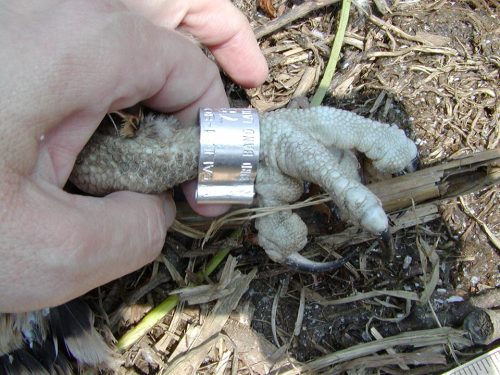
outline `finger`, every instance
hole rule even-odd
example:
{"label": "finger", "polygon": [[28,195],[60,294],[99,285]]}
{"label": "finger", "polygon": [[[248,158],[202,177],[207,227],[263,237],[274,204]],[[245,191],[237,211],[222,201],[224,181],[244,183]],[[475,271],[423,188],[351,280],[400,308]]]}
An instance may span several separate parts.
{"label": "finger", "polygon": [[[65,8],[69,2],[62,5],[52,16],[62,18],[63,26],[54,27],[59,34],[50,36],[58,40],[61,34],[72,42],[64,41],[54,47],[54,53],[50,56],[40,49],[39,42],[26,47],[35,49],[35,55],[41,56],[36,69],[30,67],[32,60],[23,61],[24,55],[7,63],[3,73],[13,75],[11,82],[17,82],[5,90],[11,94],[8,120],[29,128],[32,136],[22,135],[22,139],[11,140],[6,154],[13,165],[33,154],[33,143],[38,142],[47,149],[48,160],[59,167],[64,166],[58,178],[64,181],[70,173],[74,160],[107,111],[132,105],[147,98],[149,104],[162,111],[177,113],[181,120],[193,122],[200,105],[227,106],[227,100],[216,66],[205,57],[199,48],[175,32],[158,27],[125,11],[108,18],[102,17],[102,10],[94,9],[94,16],[89,16],[93,7],[81,4],[81,11]],[[84,25],[83,30],[63,23],[66,18],[74,19],[77,24]],[[18,128],[10,126],[3,134],[9,139],[11,131],[21,138]],[[69,136],[74,141],[69,144],[65,143]],[[23,82],[32,82],[28,88]],[[68,64],[67,60],[79,63]],[[76,47],[86,45],[85,49]],[[19,65],[26,67],[20,70]]]}
{"label": "finger", "polygon": [[[56,19],[54,29],[38,39],[27,32],[25,36],[33,39],[29,46],[33,54],[38,58],[36,71],[30,72],[34,67],[30,56],[20,55],[19,59],[4,66],[3,73],[13,75],[17,84],[10,87],[14,99],[20,99],[22,103],[29,101],[36,107],[25,112],[39,114],[39,126],[47,124],[43,130],[49,130],[61,121],[80,114],[92,112],[87,107],[93,108],[92,114],[101,116],[110,109],[124,108],[145,99],[154,97],[158,95],[168,99],[168,103],[162,103],[162,108],[174,112],[180,111],[206,94],[217,97],[226,95],[218,78],[218,72],[214,64],[205,57],[198,47],[177,33],[157,26],[128,12],[116,10],[106,12],[93,2],[64,2],[50,14]],[[46,39],[60,40],[49,56],[39,44]],[[75,31],[74,22],[82,27]],[[25,86],[25,81],[30,81],[30,87]],[[74,20],[70,26],[66,19]],[[19,69],[19,65],[24,65],[26,69]],[[83,45],[87,49],[75,48]]]}
{"label": "finger", "polygon": [[182,0],[147,1],[133,0],[123,0],[126,6],[143,15],[158,25],[171,28],[179,27],[196,37],[198,41],[209,48],[223,69],[238,83],[246,87],[255,87],[264,81],[268,73],[267,63],[259,48],[252,30],[245,16],[227,0],[192,0],[188,1]]}
{"label": "finger", "polygon": [[8,263],[0,263],[0,311],[24,311],[57,305],[137,269],[151,261],[158,255],[163,245],[167,228],[172,222],[175,215],[175,206],[170,198],[126,192],[115,193],[103,198],[73,196],[50,186],[41,187],[30,185],[16,211],[16,223],[4,223],[11,242],[10,254],[3,257]]}
{"label": "finger", "polygon": [[200,215],[208,217],[213,217],[221,215],[227,212],[231,207],[231,205],[223,204],[198,204],[195,197],[196,195],[197,183],[196,179],[182,184],[182,189],[186,198],[186,199],[193,210]]}
{"label": "finger", "polygon": [[65,0],[42,0],[44,1],[36,0],[19,0],[15,2],[5,2],[1,5],[4,11],[11,11],[17,13],[34,13],[49,9]]}
{"label": "finger", "polygon": [[83,197],[77,197],[75,201],[75,211],[87,218],[96,218],[91,224],[84,220],[83,233],[87,233],[87,246],[82,253],[92,252],[88,260],[88,269],[97,268],[93,271],[94,283],[91,288],[135,270],[154,260],[160,252],[165,241],[166,232],[173,222],[175,215],[175,205],[170,194],[152,195],[129,192],[115,192],[103,198]]}

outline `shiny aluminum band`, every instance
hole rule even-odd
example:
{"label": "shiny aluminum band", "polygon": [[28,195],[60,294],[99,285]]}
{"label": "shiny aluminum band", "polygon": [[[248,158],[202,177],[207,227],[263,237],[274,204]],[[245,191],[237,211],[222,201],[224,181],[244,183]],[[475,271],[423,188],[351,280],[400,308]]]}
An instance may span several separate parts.
{"label": "shiny aluminum band", "polygon": [[200,151],[198,175],[198,184],[196,196],[196,201],[201,204],[229,203],[234,204],[251,204],[254,196],[254,185],[259,159],[260,136],[258,112],[252,109],[222,109],[214,110],[207,108],[202,108],[199,113],[200,135]]}

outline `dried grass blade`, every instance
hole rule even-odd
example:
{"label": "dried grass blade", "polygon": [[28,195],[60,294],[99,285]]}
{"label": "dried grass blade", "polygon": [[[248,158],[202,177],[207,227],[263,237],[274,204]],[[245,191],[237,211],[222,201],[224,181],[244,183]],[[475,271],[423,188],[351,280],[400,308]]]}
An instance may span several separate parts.
{"label": "dried grass blade", "polygon": [[[449,342],[459,344],[463,346],[468,346],[472,345],[471,341],[465,338],[466,332],[448,327],[433,329],[407,332],[375,341],[366,343],[359,344],[347,349],[337,351],[302,365],[296,365],[297,369],[304,372],[315,373],[327,367],[358,358],[366,356],[391,347],[400,346],[410,346],[415,348],[427,346],[446,344]],[[279,373],[283,375],[295,374],[297,370],[296,369]]]}

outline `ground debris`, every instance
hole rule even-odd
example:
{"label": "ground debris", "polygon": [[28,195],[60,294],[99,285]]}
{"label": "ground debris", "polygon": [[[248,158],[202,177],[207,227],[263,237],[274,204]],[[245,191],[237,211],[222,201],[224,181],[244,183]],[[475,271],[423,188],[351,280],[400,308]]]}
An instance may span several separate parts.
{"label": "ground debris", "polygon": [[[331,274],[311,275],[291,272],[283,266],[271,263],[254,244],[252,222],[234,216],[214,222],[207,236],[200,224],[196,229],[177,223],[180,233],[171,234],[163,253],[179,273],[172,281],[162,260],[99,291],[96,305],[102,306],[103,323],[107,318],[115,335],[123,333],[140,315],[165,299],[172,290],[188,284],[194,272],[217,248],[217,241],[225,238],[228,225],[243,228],[243,239],[233,245],[235,259],[226,270],[194,290],[183,289],[184,298],[200,304],[193,308],[182,304],[123,355],[125,361],[120,373],[156,374],[174,371],[203,374],[364,373],[440,373],[486,348],[474,344],[462,323],[470,313],[498,309],[499,254],[495,247],[500,228],[500,197],[498,186],[478,185],[498,174],[498,164],[479,165],[473,172],[460,164],[459,158],[498,154],[500,139],[500,75],[500,16],[497,2],[480,0],[448,1],[358,1],[352,9],[340,60],[325,104],[346,109],[376,120],[399,124],[418,144],[423,167],[435,168],[433,174],[413,178],[441,198],[430,204],[403,193],[394,201],[407,200],[405,208],[388,206],[393,224],[394,258],[389,259],[377,239],[363,237],[357,229],[336,224],[337,212],[324,196],[313,198],[316,210],[309,201],[297,205],[297,211],[306,218],[312,241],[304,251],[308,257],[327,260],[352,252],[356,254],[345,267]],[[291,1],[279,0],[239,0],[234,2],[251,20],[271,69],[269,77],[260,88],[242,91],[227,83],[231,101],[266,111],[287,106],[293,98],[313,95],[322,76],[335,36],[340,0]],[[403,177],[381,186],[378,190],[390,197]],[[231,314],[237,304],[239,310],[248,307],[244,324]],[[458,173],[447,175],[439,166],[456,162]],[[366,172],[365,178],[375,186],[379,183]],[[245,217],[262,212],[244,211]],[[437,174],[443,185],[434,185]],[[114,301],[121,294],[124,301]]]}

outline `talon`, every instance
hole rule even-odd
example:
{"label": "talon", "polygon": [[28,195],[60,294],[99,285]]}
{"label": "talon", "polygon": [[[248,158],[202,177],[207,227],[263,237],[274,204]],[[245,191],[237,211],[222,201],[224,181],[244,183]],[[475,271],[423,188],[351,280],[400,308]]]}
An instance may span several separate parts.
{"label": "talon", "polygon": [[395,248],[392,236],[390,233],[389,229],[387,229],[381,233],[379,237],[379,243],[380,243],[383,255],[391,260],[394,256],[395,252]]}
{"label": "talon", "polygon": [[357,255],[358,251],[356,250],[351,252],[344,257],[340,259],[334,261],[328,262],[318,262],[310,260],[304,257],[298,253],[291,254],[286,258],[284,263],[293,269],[298,271],[310,273],[332,272],[340,268]]}
{"label": "talon", "polygon": [[410,163],[401,171],[397,172],[392,175],[396,176],[399,176],[414,172],[419,169],[420,165],[420,159],[418,155],[416,157],[412,159]]}
{"label": "talon", "polygon": [[385,229],[380,235],[380,238],[383,244],[387,246],[391,246],[392,241],[392,237],[389,231],[389,229]]}
{"label": "talon", "polygon": [[417,155],[410,163],[405,169],[405,171],[409,173],[414,172],[419,169],[421,161],[419,156],[417,153]]}

